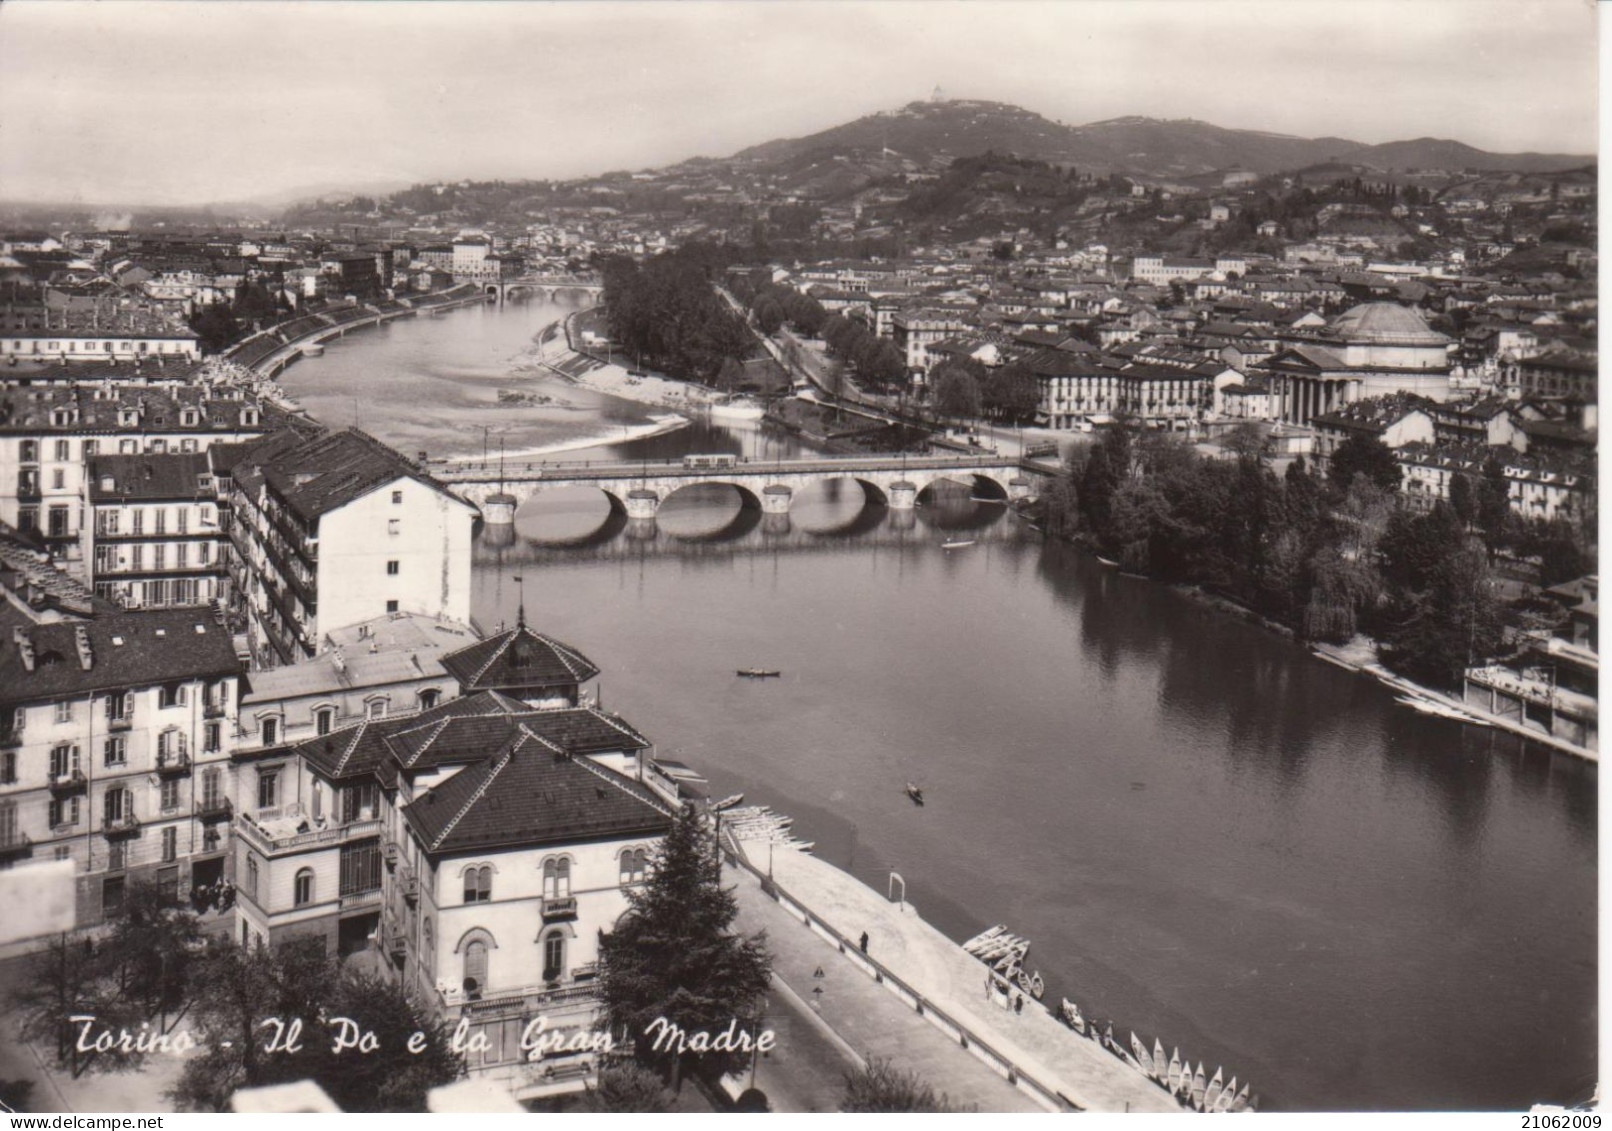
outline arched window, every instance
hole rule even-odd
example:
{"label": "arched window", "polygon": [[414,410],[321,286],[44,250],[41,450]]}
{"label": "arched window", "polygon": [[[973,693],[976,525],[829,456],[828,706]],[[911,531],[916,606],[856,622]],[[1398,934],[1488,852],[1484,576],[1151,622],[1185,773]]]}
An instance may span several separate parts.
{"label": "arched window", "polygon": [[473,1000],[479,1000],[486,987],[488,974],[488,948],[486,942],[480,939],[476,939],[467,944],[464,950],[464,978],[463,987],[467,997]]}
{"label": "arched window", "polygon": [[620,884],[625,885],[641,882],[645,877],[647,870],[647,851],[641,848],[635,849],[630,848],[622,851],[620,858]]}
{"label": "arched window", "polygon": [[297,907],[307,906],[313,902],[314,886],[314,871],[310,868],[303,868],[296,873],[294,881],[294,902]]}
{"label": "arched window", "polygon": [[321,736],[329,734],[332,730],[335,717],[335,709],[330,707],[323,707],[316,711],[314,717],[316,729],[316,734]]}
{"label": "arched window", "polygon": [[571,862],[568,857],[545,859],[543,866],[543,897],[549,899],[567,898],[570,893]]}
{"label": "arched window", "polygon": [[547,934],[542,942],[543,964],[543,981],[550,982],[559,980],[566,970],[566,935],[561,929],[554,929]]}
{"label": "arched window", "polygon": [[437,706],[440,700],[441,694],[440,689],[430,688],[420,691],[419,696],[419,705],[421,710],[427,710]]}
{"label": "arched window", "polygon": [[473,866],[466,869],[464,873],[464,899],[466,903],[489,901],[492,879],[492,869],[490,865],[484,865],[478,868]]}

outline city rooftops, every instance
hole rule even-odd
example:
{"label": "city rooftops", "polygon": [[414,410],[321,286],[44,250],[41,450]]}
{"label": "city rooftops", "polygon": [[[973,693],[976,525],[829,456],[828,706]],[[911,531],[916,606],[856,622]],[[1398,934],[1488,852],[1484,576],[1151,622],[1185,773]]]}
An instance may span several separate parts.
{"label": "city rooftops", "polygon": [[1391,394],[1385,396],[1370,398],[1350,404],[1338,410],[1316,416],[1313,423],[1318,426],[1380,434],[1413,413],[1420,412],[1430,415],[1436,404],[1428,399],[1409,394]]}
{"label": "city rooftops", "polygon": [[208,457],[205,453],[134,454],[93,456],[89,463],[89,494],[91,503],[120,502],[146,500],[195,500],[213,497]]}
{"label": "city rooftops", "polygon": [[600,674],[597,666],[571,647],[531,629],[522,616],[514,628],[457,650],[443,657],[443,666],[456,678],[467,693],[485,690],[513,691],[578,685]]}
{"label": "city rooftops", "polygon": [[299,662],[250,674],[250,689],[242,695],[242,705],[266,703],[345,690],[393,685],[447,676],[440,660],[446,649],[460,649],[476,635],[470,628],[452,621],[422,614],[390,614],[325,634],[326,650]]}
{"label": "city rooftops", "polygon": [[273,456],[270,461],[259,465],[261,475],[286,506],[305,521],[312,521],[402,477],[412,479],[445,494],[444,488],[400,454],[354,427],[342,431],[320,435]]}
{"label": "city rooftops", "polygon": [[430,854],[575,840],[659,835],[670,829],[676,817],[670,807],[645,786],[583,758],[575,758],[522,724],[501,751],[480,764],[464,769],[404,807],[404,817]]}
{"label": "city rooftops", "polygon": [[8,605],[0,609],[0,704],[74,697],[109,688],[129,688],[241,674],[243,668],[228,630],[204,607],[123,611],[85,620],[30,624]]}
{"label": "city rooftops", "polygon": [[[289,414],[271,403],[252,398],[222,396],[209,388],[197,386],[161,387],[55,387],[0,388],[0,434],[67,433],[201,433],[270,430],[286,420]],[[255,415],[256,422],[245,423]]]}

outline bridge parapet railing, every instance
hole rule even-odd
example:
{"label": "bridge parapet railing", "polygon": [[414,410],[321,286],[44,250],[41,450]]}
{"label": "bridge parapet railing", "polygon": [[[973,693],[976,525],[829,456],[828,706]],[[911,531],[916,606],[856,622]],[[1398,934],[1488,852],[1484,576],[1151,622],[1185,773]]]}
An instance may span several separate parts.
{"label": "bridge parapet railing", "polygon": [[519,478],[522,473],[539,472],[546,476],[562,477],[568,473],[586,473],[593,476],[619,476],[624,478],[667,475],[720,477],[723,473],[749,475],[819,473],[841,470],[885,472],[1019,467],[1021,461],[1015,457],[966,455],[954,457],[910,457],[904,461],[888,457],[837,457],[819,460],[753,461],[741,457],[731,466],[707,468],[689,467],[680,462],[636,462],[575,460],[565,461],[472,461],[428,460],[436,474],[452,478],[482,478],[502,472],[508,477]]}

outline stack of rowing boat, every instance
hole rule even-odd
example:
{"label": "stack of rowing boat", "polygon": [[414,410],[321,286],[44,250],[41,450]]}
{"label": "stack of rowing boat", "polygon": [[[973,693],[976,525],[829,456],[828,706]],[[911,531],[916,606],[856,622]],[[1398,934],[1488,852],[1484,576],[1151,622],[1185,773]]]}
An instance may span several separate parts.
{"label": "stack of rowing boat", "polygon": [[1038,1000],[1044,995],[1044,983],[1039,971],[1028,973],[1022,965],[1031,941],[1010,933],[1004,925],[997,925],[966,941],[962,946],[966,951],[986,964],[1006,982],[1015,984],[1028,995]]}
{"label": "stack of rowing boat", "polygon": [[805,842],[793,836],[790,831],[794,819],[763,806],[727,809],[722,815],[722,824],[736,840],[768,843],[776,847],[811,853],[816,842]]}
{"label": "stack of rowing boat", "polygon": [[1212,1077],[1207,1077],[1204,1064],[1200,1061],[1195,1070],[1190,1061],[1183,1063],[1176,1049],[1167,1058],[1161,1041],[1156,1037],[1151,1050],[1131,1032],[1129,1052],[1114,1036],[1111,1022],[1101,1031],[1095,1023],[1089,1023],[1075,1003],[1066,998],[1061,1003],[1060,1017],[1074,1030],[1099,1042],[1109,1051],[1160,1085],[1187,1107],[1202,1112],[1242,1112],[1258,1110],[1258,1095],[1250,1095],[1250,1086],[1246,1083],[1239,1089],[1235,1075],[1228,1084],[1223,1081],[1223,1070],[1218,1068]]}
{"label": "stack of rowing boat", "polygon": [[1131,1050],[1128,1055],[1123,1049],[1116,1049],[1119,1055],[1195,1110],[1202,1112],[1237,1112],[1257,1110],[1258,1096],[1250,1096],[1250,1086],[1245,1082],[1240,1089],[1234,1075],[1229,1083],[1224,1082],[1223,1070],[1218,1067],[1212,1077],[1206,1077],[1205,1066],[1201,1060],[1195,1070],[1189,1061],[1183,1065],[1176,1049],[1166,1061],[1163,1044],[1156,1037],[1151,1051],[1132,1031],[1130,1036]]}

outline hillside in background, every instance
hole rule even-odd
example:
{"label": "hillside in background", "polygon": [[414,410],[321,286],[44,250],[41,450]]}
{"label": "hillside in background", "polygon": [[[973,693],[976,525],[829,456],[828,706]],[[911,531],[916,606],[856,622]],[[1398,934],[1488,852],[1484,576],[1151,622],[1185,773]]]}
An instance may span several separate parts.
{"label": "hillside in background", "polygon": [[1192,119],[1164,120],[1141,117],[1125,117],[1078,126],[1065,125],[1019,107],[990,101],[915,102],[894,112],[874,114],[801,138],[775,140],[740,151],[735,160],[783,166],[809,155],[851,157],[871,153],[887,160],[899,157],[923,167],[992,150],[1078,167],[1091,172],[1126,172],[1155,177],[1185,177],[1234,168],[1267,173],[1338,161],[1390,171],[1412,169],[1511,171],[1551,171],[1590,165],[1594,156],[1550,154],[1494,154],[1446,139],[1423,138],[1372,145],[1341,138],[1303,138],[1252,130],[1231,129]]}

